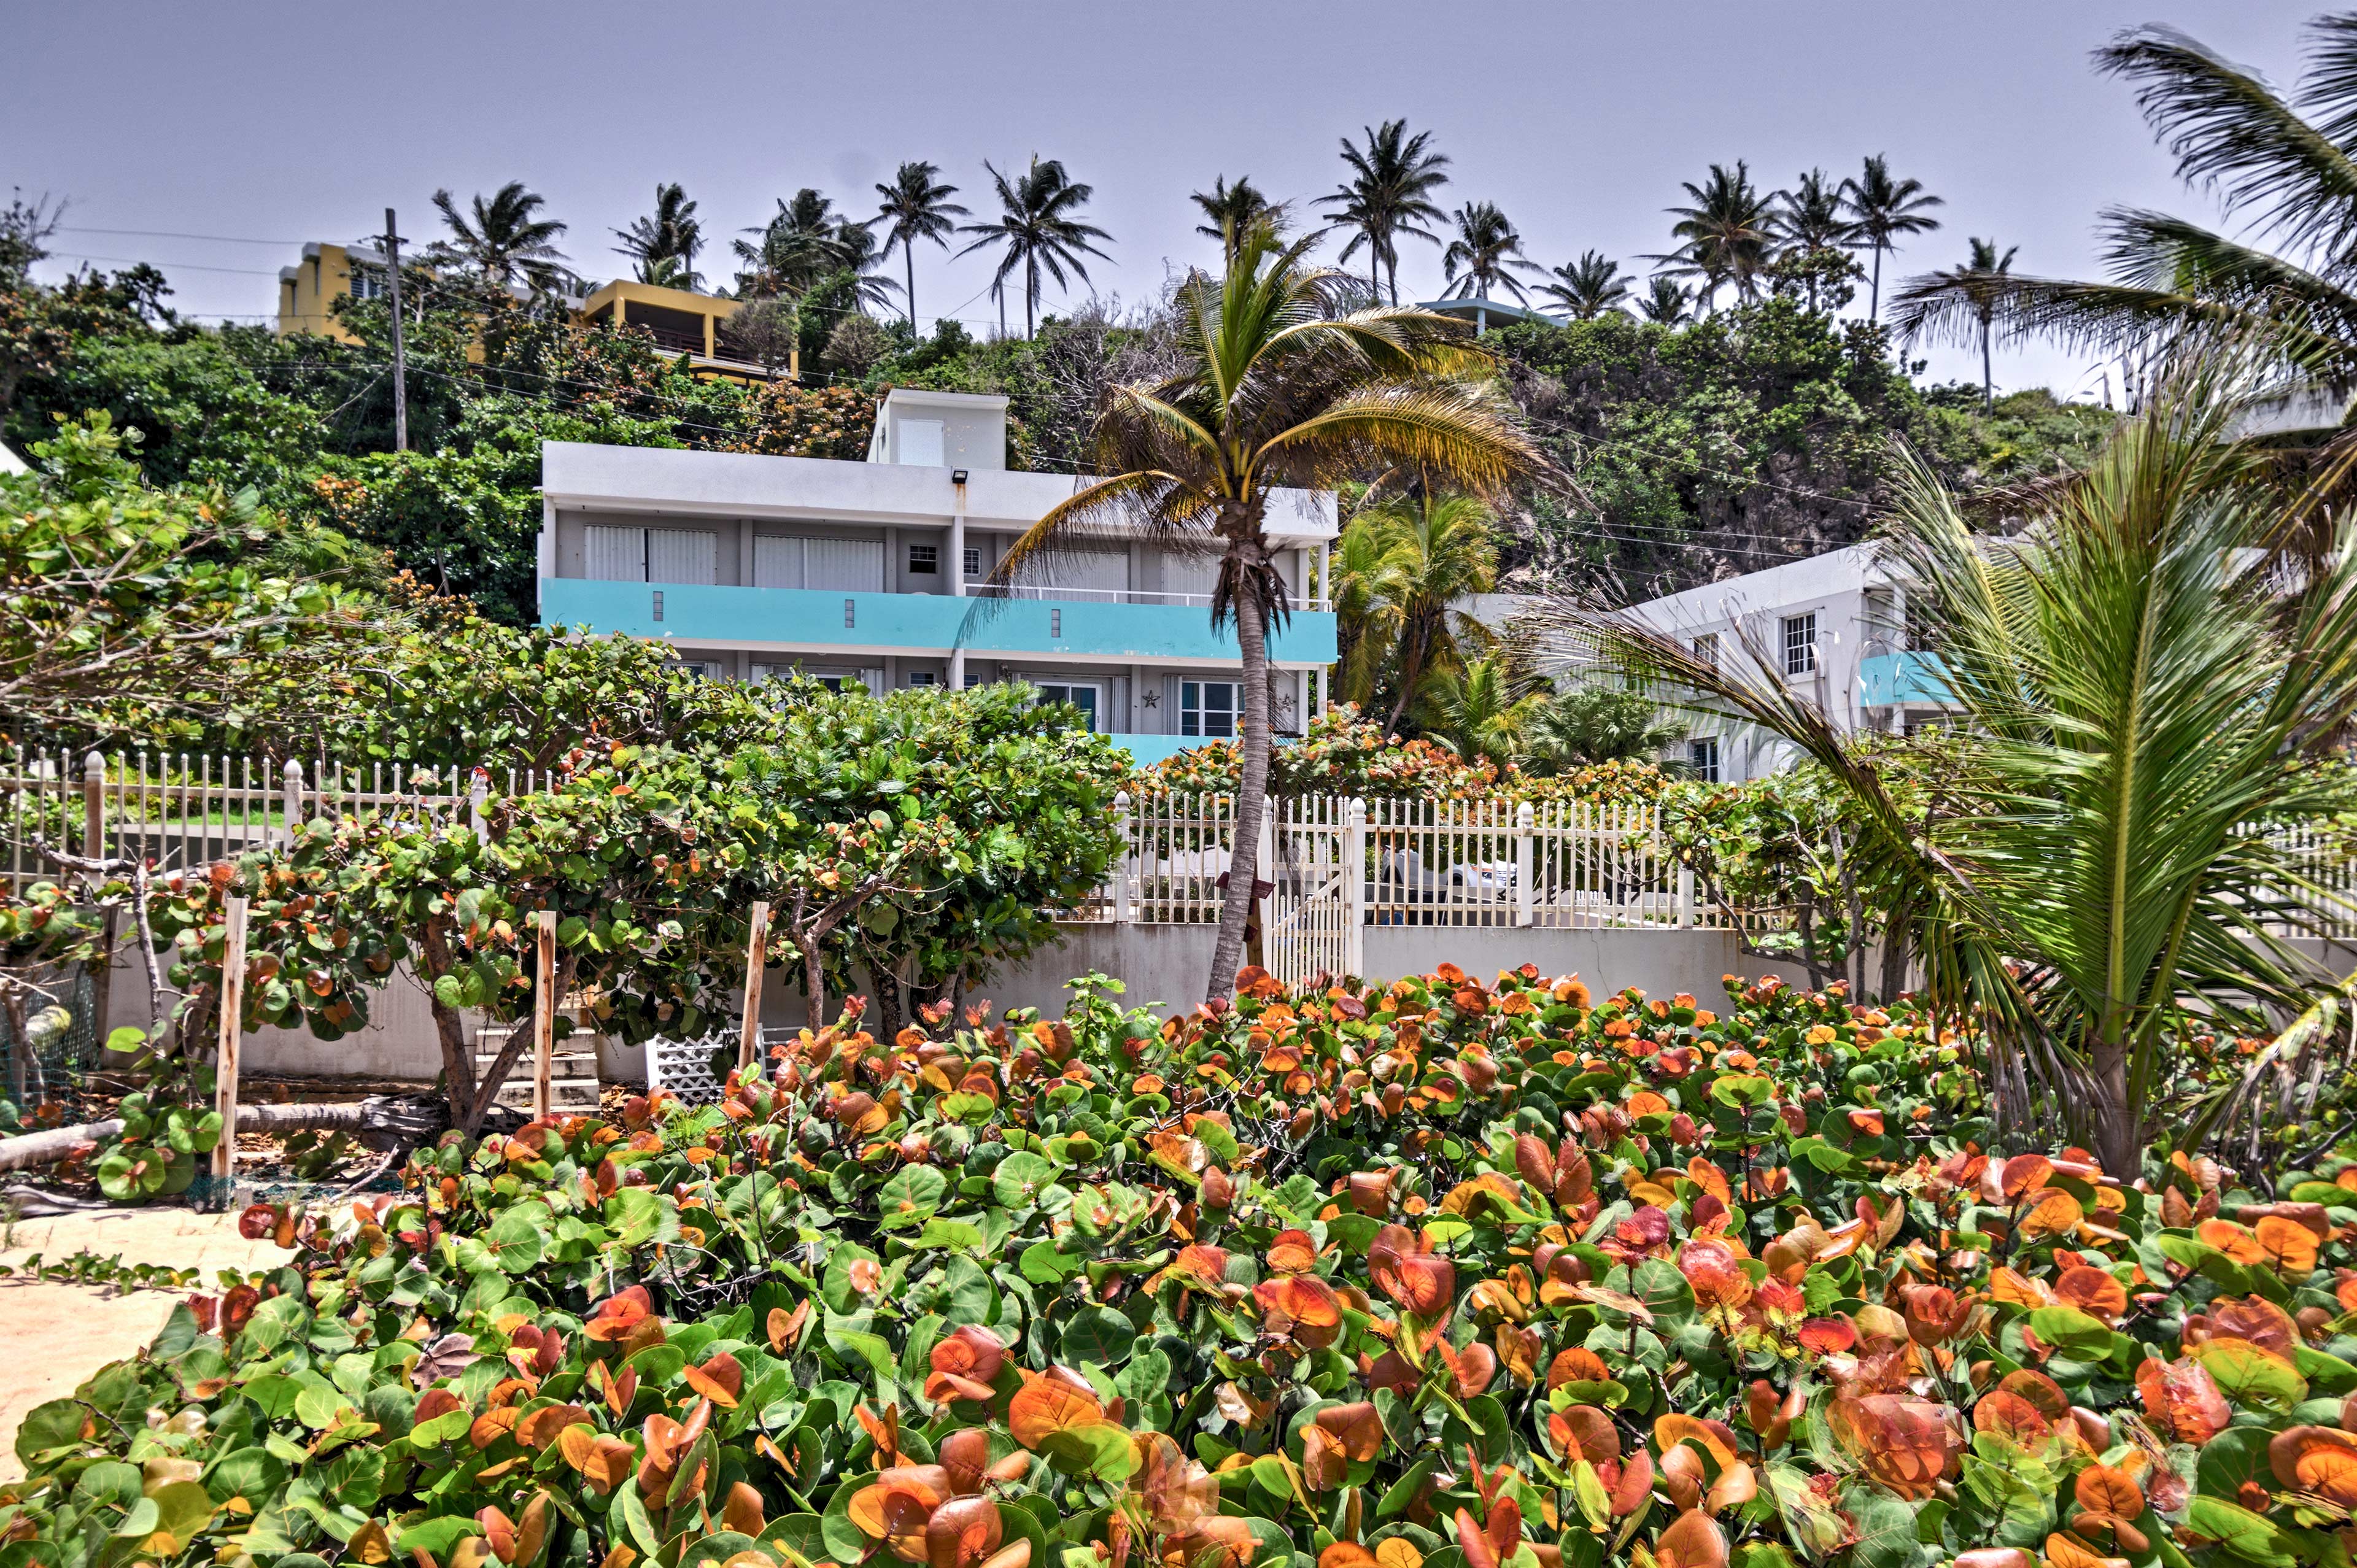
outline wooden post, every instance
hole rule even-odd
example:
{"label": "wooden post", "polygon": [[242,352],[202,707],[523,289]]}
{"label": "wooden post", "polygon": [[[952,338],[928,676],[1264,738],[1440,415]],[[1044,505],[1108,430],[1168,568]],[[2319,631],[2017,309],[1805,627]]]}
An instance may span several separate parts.
{"label": "wooden post", "polygon": [[221,1196],[226,1201],[233,1176],[243,989],[246,965],[248,899],[242,895],[229,895],[225,899],[224,914],[226,931],[222,961],[216,1075],[216,1108],[221,1122],[221,1136],[212,1152],[211,1174],[222,1189]]}
{"label": "wooden post", "polygon": [[1537,861],[1534,834],[1534,807],[1531,801],[1523,800],[1517,809],[1515,832],[1516,879],[1514,925],[1525,928],[1534,927],[1535,919]]}
{"label": "wooden post", "polygon": [[739,1069],[759,1071],[759,1019],[770,908],[768,901],[757,901],[752,906],[742,1004]]}
{"label": "wooden post", "polygon": [[534,913],[537,955],[533,1113],[535,1120],[544,1120],[551,1115],[554,1029],[558,1003],[555,992],[555,953],[556,911],[544,909]]}

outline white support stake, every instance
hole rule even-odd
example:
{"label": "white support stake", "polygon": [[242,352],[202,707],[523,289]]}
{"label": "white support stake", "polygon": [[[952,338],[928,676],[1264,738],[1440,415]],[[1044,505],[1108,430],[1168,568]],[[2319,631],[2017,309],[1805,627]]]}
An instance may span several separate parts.
{"label": "white support stake", "polygon": [[537,949],[533,1112],[535,1121],[550,1117],[553,1099],[553,1061],[554,1030],[558,1000],[554,994],[556,911],[545,909],[533,913]]}
{"label": "white support stake", "polygon": [[771,905],[767,901],[756,901],[752,907],[742,1003],[739,1070],[759,1070],[760,1011]]}
{"label": "white support stake", "polygon": [[224,901],[225,932],[216,1069],[216,1111],[220,1118],[221,1135],[212,1151],[211,1173],[226,1198],[234,1168],[242,1003],[246,965],[248,899],[242,895],[229,895]]}

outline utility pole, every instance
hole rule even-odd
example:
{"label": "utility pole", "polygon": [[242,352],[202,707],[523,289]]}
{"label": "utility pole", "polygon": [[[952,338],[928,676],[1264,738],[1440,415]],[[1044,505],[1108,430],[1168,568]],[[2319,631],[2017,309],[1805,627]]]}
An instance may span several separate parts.
{"label": "utility pole", "polygon": [[392,320],[393,377],[396,451],[407,451],[407,430],[405,388],[405,361],[404,347],[399,242],[394,209],[385,209],[384,242],[387,263],[390,312]]}

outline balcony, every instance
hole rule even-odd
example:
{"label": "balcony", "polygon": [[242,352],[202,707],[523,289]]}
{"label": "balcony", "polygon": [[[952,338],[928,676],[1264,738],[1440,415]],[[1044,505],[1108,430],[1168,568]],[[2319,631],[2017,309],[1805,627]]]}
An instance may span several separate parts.
{"label": "balcony", "polygon": [[1945,682],[1943,668],[1937,655],[1926,652],[1893,652],[1867,656],[1859,662],[1860,702],[1867,707],[1900,706],[1949,707],[1953,704]]}
{"label": "balcony", "polygon": [[[945,596],[658,584],[544,577],[539,583],[542,623],[705,646],[798,652],[857,650],[877,654],[942,656],[954,647],[982,657],[1042,656],[1065,660],[1232,668],[1241,657],[1232,629],[1215,635],[1202,604],[1130,604],[1112,596],[989,600]],[[1329,610],[1301,610],[1269,639],[1269,659],[1279,665],[1325,665],[1337,658],[1336,616]]]}

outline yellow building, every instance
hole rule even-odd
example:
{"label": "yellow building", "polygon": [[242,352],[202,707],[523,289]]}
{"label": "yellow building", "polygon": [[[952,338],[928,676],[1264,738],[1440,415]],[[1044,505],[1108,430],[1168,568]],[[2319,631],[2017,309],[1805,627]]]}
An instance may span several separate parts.
{"label": "yellow building", "polygon": [[[721,327],[741,306],[741,301],[619,279],[568,305],[576,320],[587,325],[644,328],[663,352],[688,355],[693,372],[751,384],[773,379],[758,364],[734,356]],[[347,343],[359,341],[335,315],[337,301],[347,295],[365,299],[382,297],[388,287],[384,254],[376,246],[307,242],[299,264],[281,269],[276,335],[320,334]],[[786,371],[787,379],[798,379],[798,354]]]}
{"label": "yellow building", "polygon": [[323,335],[347,343],[359,341],[335,316],[335,302],[348,294],[362,298],[381,297],[388,287],[384,255],[379,248],[314,242],[305,244],[299,264],[280,269],[276,334],[280,338],[303,334]]}

